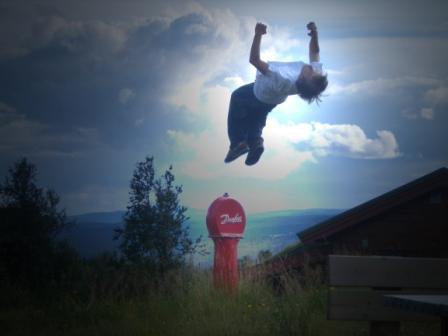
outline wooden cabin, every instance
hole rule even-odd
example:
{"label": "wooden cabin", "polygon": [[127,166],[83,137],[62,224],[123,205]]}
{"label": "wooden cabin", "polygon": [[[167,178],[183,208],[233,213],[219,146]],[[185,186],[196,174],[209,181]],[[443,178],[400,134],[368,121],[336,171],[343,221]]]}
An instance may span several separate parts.
{"label": "wooden cabin", "polygon": [[313,265],[323,263],[329,254],[385,255],[390,256],[429,257],[448,257],[448,169],[444,167],[404,185],[298,233],[300,243],[275,257],[270,261],[270,267],[275,274],[286,268],[300,268],[306,263]]}

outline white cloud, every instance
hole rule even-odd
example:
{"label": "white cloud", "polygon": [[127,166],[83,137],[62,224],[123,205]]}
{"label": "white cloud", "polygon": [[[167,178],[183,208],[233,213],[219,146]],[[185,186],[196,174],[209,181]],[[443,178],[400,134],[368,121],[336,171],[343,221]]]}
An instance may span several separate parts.
{"label": "white cloud", "polygon": [[136,96],[135,92],[132,90],[128,88],[123,88],[119,91],[118,95],[118,99],[120,103],[124,105],[126,104]]}
{"label": "white cloud", "polygon": [[331,155],[368,159],[378,159],[393,158],[399,156],[398,144],[393,134],[389,131],[381,130],[376,132],[378,137],[374,139],[368,138],[362,129],[358,125],[344,124],[334,125],[315,122],[311,123],[288,124],[284,125],[272,120],[268,124],[272,130],[284,136],[290,143],[302,146],[311,151],[315,157]]}
{"label": "white cloud", "polygon": [[72,52],[86,52],[92,56],[100,58],[107,57],[109,53],[114,53],[122,49],[127,38],[127,33],[123,26],[97,21],[80,21],[68,20],[60,16],[51,16],[38,19],[34,26],[33,47],[40,47],[45,46],[51,43],[55,43],[64,48]]}
{"label": "white cloud", "polygon": [[[4,33],[0,33],[0,42],[2,45],[0,52],[0,59],[5,59],[19,57],[29,54],[34,50],[47,47],[51,44],[64,49],[70,52],[88,55],[95,60],[103,60],[107,58],[112,54],[122,50],[127,38],[128,29],[132,26],[128,24],[120,24],[115,22],[87,20],[81,21],[68,19],[59,13],[54,12],[48,15],[44,15],[37,9],[38,7],[27,3],[28,6],[21,5],[18,3],[10,7],[17,6],[15,10],[15,18],[9,17],[5,21],[3,16],[1,22],[6,21],[5,26]],[[15,31],[14,38],[8,31]]]}
{"label": "white cloud", "polygon": [[434,109],[425,107],[420,110],[420,114],[423,119],[432,120],[434,119]]}
{"label": "white cloud", "polygon": [[[382,130],[376,132],[377,138],[368,138],[362,129],[356,125],[336,125],[317,123],[281,124],[274,119],[269,119],[264,132],[265,144],[265,152],[259,163],[252,167],[245,166],[242,158],[224,166],[223,159],[227,151],[228,141],[218,130],[209,130],[198,134],[188,133],[173,130],[169,131],[169,136],[174,140],[179,152],[183,152],[187,156],[176,165],[181,173],[197,179],[207,179],[222,176],[250,177],[271,180],[284,178],[307,162],[316,163],[319,157],[332,156],[339,156],[363,159],[387,159],[394,158],[400,155],[397,142],[394,135],[390,131]],[[225,129],[226,125],[222,123],[221,128]]]}
{"label": "white cloud", "polygon": [[168,102],[176,106],[186,108],[190,114],[197,114],[200,108],[201,95],[201,91],[203,87],[206,77],[196,77],[191,79],[184,85],[177,87],[173,90],[173,94],[168,98]]}
{"label": "white cloud", "polygon": [[265,146],[265,153],[257,165],[250,167],[245,166],[243,158],[226,165],[222,162],[228,149],[227,128],[226,118],[230,91],[226,88],[218,86],[207,90],[199,112],[205,114],[210,123],[206,130],[199,132],[185,132],[177,130],[169,130],[168,135],[172,141],[179,160],[176,164],[178,171],[182,174],[198,179],[209,179],[222,176],[245,177],[273,180],[284,178],[307,162],[316,163],[319,157],[330,156],[340,156],[364,159],[385,159],[399,156],[398,144],[393,133],[383,130],[377,131],[377,138],[369,138],[358,125],[333,125],[314,122],[310,123],[284,124],[280,123],[272,117],[268,117],[267,125],[264,130]]}
{"label": "white cloud", "polygon": [[[189,33],[193,32],[201,36],[207,33],[208,42],[194,47],[197,56],[191,63],[183,64],[182,72],[186,74],[180,81],[172,83],[171,94],[168,98],[168,102],[175,106],[185,107],[187,113],[196,114],[200,108],[201,100],[210,81],[222,78],[222,84],[232,89],[255,80],[255,69],[248,63],[250,48],[254,28],[256,21],[253,17],[240,17],[228,10],[224,11],[206,10],[202,8],[199,14],[205,18],[201,23],[201,28],[199,32],[195,24],[187,25],[184,29]],[[297,54],[290,52],[301,44],[288,30],[277,27],[272,27],[267,35],[263,37],[262,58],[269,60],[281,60],[285,61],[297,59]]]}
{"label": "white cloud", "polygon": [[26,116],[17,112],[14,108],[4,103],[0,103],[0,150],[5,151],[19,149],[26,147],[27,144],[30,144],[37,140],[42,138],[37,135],[45,134],[48,127],[44,124],[32,121],[26,118]]}
{"label": "white cloud", "polygon": [[[351,83],[346,85],[330,82],[327,93],[332,96],[355,95],[366,95],[371,96],[386,95],[399,96],[403,90],[417,89],[414,94],[420,102],[413,103],[413,107],[407,107],[402,109],[401,113],[405,118],[412,119],[420,119],[433,120],[435,115],[434,108],[439,105],[443,105],[448,104],[448,87],[446,86],[446,80],[429,77],[416,77],[408,76],[388,79],[382,78]],[[422,106],[417,112],[414,105],[423,103],[430,106]]]}
{"label": "white cloud", "polygon": [[278,138],[270,138],[266,137],[266,150],[261,162],[251,168],[244,165],[244,158],[225,165],[223,160],[228,148],[227,140],[216,137],[214,133],[209,131],[198,134],[188,134],[177,131],[170,131],[169,135],[175,141],[178,148],[189,156],[189,158],[177,163],[178,171],[183,174],[198,179],[208,179],[223,176],[259,178],[269,180],[273,180],[286,177],[290,173],[302,164],[309,161],[314,162],[315,160],[311,152],[307,151],[301,152],[296,152],[292,146]]}
{"label": "white cloud", "polygon": [[443,83],[442,81],[437,87],[429,89],[424,92],[422,101],[425,105],[418,110],[416,110],[413,108],[407,108],[402,110],[402,114],[405,118],[412,119],[417,119],[434,120],[435,116],[435,111],[439,106],[448,104],[448,86],[439,85]]}
{"label": "white cloud", "polygon": [[16,111],[16,110],[7,104],[0,102],[0,127],[2,126],[10,123],[17,119],[20,119],[21,117]]}
{"label": "white cloud", "polygon": [[86,152],[103,147],[98,130],[93,128],[75,128],[68,132],[64,133],[58,132],[49,125],[29,119],[26,115],[18,113],[15,109],[8,105],[0,102],[0,151],[5,152],[17,152],[23,155],[34,157],[38,156],[43,157],[72,157],[81,155]]}
{"label": "white cloud", "polygon": [[395,94],[396,90],[399,89],[415,87],[430,87],[442,84],[444,80],[428,77],[424,77],[404,76],[406,77],[388,78],[380,78],[373,80],[367,80],[345,84],[331,83],[330,81],[327,93],[331,95],[338,95],[345,94],[349,95],[358,94],[376,95],[391,94]]}
{"label": "white cloud", "polygon": [[401,112],[402,116],[408,119],[416,119],[420,117],[420,113],[416,113],[418,112],[412,109],[403,109]]}
{"label": "white cloud", "polygon": [[425,101],[434,105],[448,104],[448,86],[439,86],[439,87],[431,89],[426,92],[424,96]]}
{"label": "white cloud", "polygon": [[[268,33],[263,37],[263,47],[261,51],[261,58],[267,60],[276,61],[280,60],[285,61],[294,61],[298,59],[298,57],[306,60],[308,57],[306,53],[307,49],[303,47],[303,43],[298,39],[291,37],[290,32],[275,26],[271,28],[273,29],[268,29]],[[290,49],[297,47],[302,47],[302,55],[297,55],[289,54]]]}
{"label": "white cloud", "polygon": [[123,208],[126,203],[128,192],[128,187],[123,187],[121,188],[98,185],[88,185],[69,192],[60,193],[62,206],[67,209],[68,213],[73,214],[103,211],[115,211]]}
{"label": "white cloud", "polygon": [[402,114],[405,118],[410,119],[418,119],[433,120],[434,118],[434,109],[430,107],[423,107],[419,110],[411,109],[404,109],[402,110]]}
{"label": "white cloud", "polygon": [[223,84],[227,84],[225,85],[229,88],[234,88],[239,87],[245,84],[244,79],[239,76],[230,76],[225,78],[224,79]]}
{"label": "white cloud", "polygon": [[271,180],[285,177],[303,163],[315,160],[311,153],[307,151],[297,153],[292,146],[282,139],[282,134],[273,131],[274,135],[266,135],[265,142],[267,149],[260,164],[249,168],[244,164],[244,160],[239,160],[227,165],[223,161],[229,145],[227,134],[227,115],[230,96],[230,89],[220,86],[207,89],[203,94],[204,98],[198,112],[208,120],[209,124],[206,130],[199,132],[186,132],[175,130],[168,131],[168,135],[173,142],[174,148],[179,157],[183,156],[176,165],[178,171],[183,174],[198,179],[207,179],[222,176],[233,176],[259,178]]}

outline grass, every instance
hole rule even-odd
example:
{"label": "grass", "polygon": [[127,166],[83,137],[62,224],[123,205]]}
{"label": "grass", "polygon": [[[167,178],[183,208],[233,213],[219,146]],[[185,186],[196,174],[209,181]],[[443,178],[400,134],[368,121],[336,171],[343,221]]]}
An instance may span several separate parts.
{"label": "grass", "polygon": [[[368,335],[368,324],[363,322],[357,323],[325,320],[327,287],[314,284],[301,285],[293,275],[285,275],[278,279],[276,289],[263,277],[243,276],[237,293],[233,295],[214,289],[211,283],[211,272],[199,269],[187,269],[169,274],[163,282],[144,294],[125,298],[121,295],[109,294],[93,300],[82,300],[75,293],[67,294],[50,304],[29,300],[25,294],[15,293],[15,304],[0,307],[0,331],[2,335],[176,335],[301,335],[305,336],[348,335]],[[403,335],[438,335],[438,325],[404,325]]]}

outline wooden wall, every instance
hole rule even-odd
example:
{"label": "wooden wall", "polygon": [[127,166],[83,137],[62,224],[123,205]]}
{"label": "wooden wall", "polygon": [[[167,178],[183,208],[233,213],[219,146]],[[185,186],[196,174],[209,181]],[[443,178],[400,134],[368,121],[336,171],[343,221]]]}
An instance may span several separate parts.
{"label": "wooden wall", "polygon": [[333,248],[333,253],[357,252],[363,254],[396,255],[420,257],[448,257],[448,189],[441,189],[392,209],[376,217],[335,234],[328,239]]}

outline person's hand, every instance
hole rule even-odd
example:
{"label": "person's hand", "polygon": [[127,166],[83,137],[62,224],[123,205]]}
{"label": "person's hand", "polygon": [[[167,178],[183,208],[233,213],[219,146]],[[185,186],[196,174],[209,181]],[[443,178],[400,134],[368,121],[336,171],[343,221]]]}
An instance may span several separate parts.
{"label": "person's hand", "polygon": [[315,23],[313,22],[309,22],[306,27],[309,31],[308,35],[312,37],[313,36],[317,34],[317,28]]}
{"label": "person's hand", "polygon": [[258,22],[255,27],[255,34],[258,35],[262,35],[266,34],[267,28],[267,26],[259,22]]}

